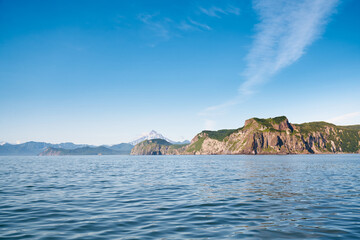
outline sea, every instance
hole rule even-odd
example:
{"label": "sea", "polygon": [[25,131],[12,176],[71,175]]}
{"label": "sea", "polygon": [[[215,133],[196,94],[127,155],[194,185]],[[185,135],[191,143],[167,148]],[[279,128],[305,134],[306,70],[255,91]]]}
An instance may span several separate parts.
{"label": "sea", "polygon": [[52,156],[0,157],[0,239],[196,239],[360,239],[360,154],[328,155],[260,155],[174,156]]}

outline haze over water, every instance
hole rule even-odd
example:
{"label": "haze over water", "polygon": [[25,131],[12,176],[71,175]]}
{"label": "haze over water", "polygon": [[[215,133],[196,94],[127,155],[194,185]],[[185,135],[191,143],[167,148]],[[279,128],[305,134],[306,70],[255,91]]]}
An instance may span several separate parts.
{"label": "haze over water", "polygon": [[160,239],[236,239],[240,238],[257,239],[290,239],[353,239],[360,238],[360,155],[298,155],[276,156],[88,156],[54,157],[0,157],[0,239]]}

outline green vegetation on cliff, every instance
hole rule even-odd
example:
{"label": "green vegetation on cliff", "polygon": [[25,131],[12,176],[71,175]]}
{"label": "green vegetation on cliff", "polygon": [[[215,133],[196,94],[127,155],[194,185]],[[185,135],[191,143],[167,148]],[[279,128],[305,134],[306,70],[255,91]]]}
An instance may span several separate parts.
{"label": "green vegetation on cliff", "polygon": [[267,127],[271,129],[271,127],[272,129],[274,124],[276,124],[277,125],[284,121],[287,121],[287,117],[283,116],[279,116],[279,117],[263,119],[259,118],[253,118],[255,121],[262,125]]}
{"label": "green vegetation on cliff", "polygon": [[191,144],[190,145],[187,149],[187,152],[195,152],[200,150],[205,139],[205,137],[200,137],[195,143]]}
{"label": "green vegetation on cliff", "polygon": [[298,124],[294,124],[294,125],[299,127],[302,134],[308,134],[315,131],[325,131],[323,130],[327,127],[334,127],[336,128],[337,126],[333,124],[321,121],[319,122],[313,122]]}
{"label": "green vegetation on cliff", "polygon": [[343,152],[351,153],[352,152],[356,152],[360,149],[359,145],[360,141],[360,135],[357,128],[360,127],[360,125],[344,126],[337,126],[333,124],[321,121],[322,122],[314,122],[299,124],[295,124],[300,128],[300,132],[306,137],[308,137],[317,132],[319,132],[323,135],[327,135],[326,149],[331,152],[332,150],[332,146],[331,141],[336,146]]}
{"label": "green vegetation on cliff", "polygon": [[339,126],[342,128],[351,130],[355,130],[360,131],[360,125],[349,125],[347,126]]}
{"label": "green vegetation on cliff", "polygon": [[285,116],[264,119],[258,118],[252,118],[245,121],[245,126],[237,129],[226,129],[215,131],[203,131],[195,136],[190,145],[174,146],[164,140],[152,142],[143,142],[133,148],[132,154],[168,154],[295,154],[318,153],[360,153],[360,125],[344,126],[337,126],[333,124],[324,122],[314,122],[299,124],[291,124]]}
{"label": "green vegetation on cliff", "polygon": [[223,141],[225,137],[229,136],[230,135],[239,129],[224,129],[216,131],[212,131],[206,130],[201,132],[207,134],[208,137],[214,139],[218,140],[219,141]]}
{"label": "green vegetation on cliff", "polygon": [[142,142],[142,143],[146,144],[145,143],[149,144],[153,143],[154,144],[164,145],[168,146],[173,145],[167,141],[163,139],[153,139],[151,140],[146,140]]}
{"label": "green vegetation on cliff", "polygon": [[170,146],[172,147],[170,148],[176,149],[180,149],[190,144],[174,144]]}

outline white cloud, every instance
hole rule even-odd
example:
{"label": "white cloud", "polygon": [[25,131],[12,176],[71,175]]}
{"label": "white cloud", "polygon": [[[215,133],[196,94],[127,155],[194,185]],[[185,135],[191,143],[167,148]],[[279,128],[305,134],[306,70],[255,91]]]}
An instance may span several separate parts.
{"label": "white cloud", "polygon": [[[187,16],[184,15],[179,18],[172,16],[170,18],[165,15],[158,12],[150,14],[146,13],[141,13],[137,15],[137,19],[141,21],[145,28],[146,32],[145,37],[151,39],[153,43],[148,46],[154,47],[160,42],[167,41],[175,37],[181,37],[184,32],[199,31],[209,31],[213,29],[209,25],[205,23],[203,17],[200,21],[196,18],[199,14],[199,11],[204,14],[213,17],[221,18],[221,16],[226,15],[240,15],[240,9],[231,5],[221,7],[217,7],[213,6],[208,8],[200,7],[196,7],[196,10],[192,8],[191,14]],[[119,15],[114,21],[118,24],[122,23],[125,17]]]}
{"label": "white cloud", "polygon": [[221,18],[222,15],[227,15],[231,14],[238,15],[240,14],[240,9],[233,6],[229,6],[225,8],[215,7],[217,6],[213,6],[209,8],[200,7],[199,10],[203,13],[211,17],[214,17]]}
{"label": "white cloud", "polygon": [[177,27],[179,29],[183,31],[199,31],[208,30],[212,30],[212,29],[209,25],[192,20],[194,19],[188,18],[187,20],[183,20]]}
{"label": "white cloud", "polygon": [[159,14],[138,14],[138,19],[146,25],[148,29],[152,31],[156,36],[165,40],[169,40],[171,37],[171,33],[169,24],[173,21],[169,18],[159,18]]}
{"label": "white cloud", "polygon": [[259,14],[260,22],[256,27],[256,32],[252,46],[246,58],[246,66],[242,75],[245,79],[239,89],[239,95],[230,100],[225,103],[210,107],[200,112],[199,115],[209,115],[211,111],[223,111],[223,109],[241,103],[248,96],[254,93],[256,88],[270,79],[275,74],[284,68],[292,64],[300,58],[305,52],[306,48],[320,36],[327,22],[330,15],[334,10],[339,0],[298,0],[294,1],[284,0],[253,0],[254,10]]}
{"label": "white cloud", "polygon": [[338,116],[335,117],[327,120],[327,122],[330,122],[336,124],[359,124],[360,122],[360,112],[353,112],[351,113],[350,113]]}
{"label": "white cloud", "polygon": [[292,64],[296,61],[304,54],[307,47],[321,34],[330,14],[332,13],[339,0],[299,0],[295,1],[281,0],[254,0],[254,8],[259,15],[261,22],[256,26],[257,32],[251,49],[246,58],[247,64],[244,74],[245,81],[241,86],[239,91],[243,94],[251,94],[256,86],[269,80],[269,78],[284,68]]}
{"label": "white cloud", "polygon": [[163,17],[158,13],[153,14],[140,14],[136,17],[144,24],[146,30],[150,31],[150,34],[144,35],[153,41],[153,43],[148,45],[151,47],[155,47],[158,43],[163,41],[167,41],[174,37],[178,37],[182,35],[182,32],[193,31],[201,31],[205,30],[209,31],[213,29],[207,24],[196,21],[189,17],[188,18],[177,23],[177,21],[167,17]]}
{"label": "white cloud", "polygon": [[211,30],[211,27],[206,24],[203,24],[193,20],[189,18],[190,19],[188,19],[191,24],[198,27],[202,29],[209,30]]}
{"label": "white cloud", "polygon": [[226,14],[226,13],[223,9],[216,7],[212,7],[207,9],[205,8],[200,7],[200,11],[205,14],[212,17],[216,17],[220,18],[220,14]]}

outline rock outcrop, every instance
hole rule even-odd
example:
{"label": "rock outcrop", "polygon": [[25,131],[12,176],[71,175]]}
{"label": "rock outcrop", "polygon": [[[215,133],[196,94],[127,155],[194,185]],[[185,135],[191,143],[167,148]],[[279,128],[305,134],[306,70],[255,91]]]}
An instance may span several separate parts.
{"label": "rock outcrop", "polygon": [[175,148],[171,143],[164,144],[160,142],[142,142],[134,147],[131,154],[145,155],[174,154],[275,154],[309,154],[332,153],[356,153],[360,151],[360,132],[356,126],[338,126],[324,122],[316,122],[300,124],[291,124],[285,116],[265,119],[254,118],[246,120],[244,127],[237,129],[228,129],[216,131],[204,131],[198,134],[194,137],[189,145],[179,147]]}

